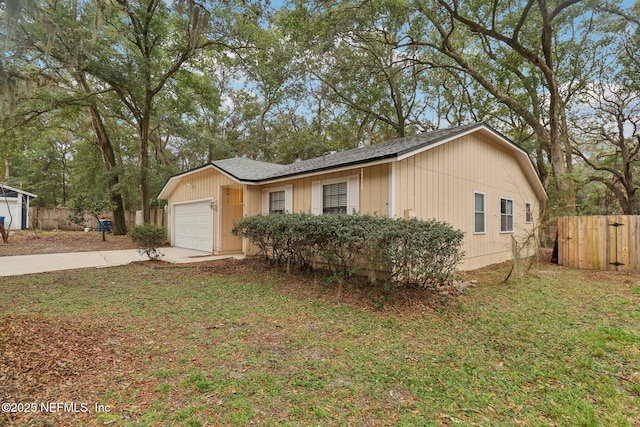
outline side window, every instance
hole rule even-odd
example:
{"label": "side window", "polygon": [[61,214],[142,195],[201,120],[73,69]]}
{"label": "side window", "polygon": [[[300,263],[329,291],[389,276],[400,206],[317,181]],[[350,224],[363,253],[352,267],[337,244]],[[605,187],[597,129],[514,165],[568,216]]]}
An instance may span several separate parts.
{"label": "side window", "polygon": [[525,205],[525,222],[528,223],[532,223],[533,221],[532,203],[530,202],[526,202]]}
{"label": "side window", "polygon": [[474,234],[482,234],[486,232],[486,217],[485,200],[486,196],[485,193],[479,192],[474,192]]}
{"label": "side window", "polygon": [[267,215],[273,213],[289,213],[293,212],[293,185],[289,184],[281,187],[271,188],[262,188],[262,214]]}
{"label": "side window", "polygon": [[513,211],[514,213],[514,203],[512,199],[505,198],[501,198],[501,205],[500,209],[501,215],[501,232],[513,232],[514,228]]}
{"label": "side window", "polygon": [[285,190],[275,191],[269,193],[269,213],[285,213]]}
{"label": "side window", "polygon": [[344,214],[359,214],[360,175],[351,175],[345,177],[333,178],[322,180],[312,181],[311,202],[311,212],[315,215],[329,214],[333,213]]}
{"label": "side window", "polygon": [[323,185],[323,201],[322,210],[323,214],[330,214],[334,213],[345,214],[347,213],[347,182],[345,182]]}

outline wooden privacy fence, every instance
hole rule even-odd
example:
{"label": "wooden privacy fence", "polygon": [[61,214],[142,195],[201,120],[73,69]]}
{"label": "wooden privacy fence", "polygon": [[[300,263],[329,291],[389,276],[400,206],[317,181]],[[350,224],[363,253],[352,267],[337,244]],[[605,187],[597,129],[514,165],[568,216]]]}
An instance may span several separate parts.
{"label": "wooden privacy fence", "polygon": [[[30,228],[36,227],[45,230],[63,230],[82,231],[86,227],[97,228],[96,219],[89,215],[84,215],[84,224],[80,225],[73,223],[69,220],[69,215],[73,212],[69,209],[61,208],[45,208],[31,207],[29,212],[30,218]],[[161,226],[166,227],[166,216],[163,209],[151,209],[151,223]],[[128,231],[136,225],[136,218],[137,212],[127,210],[125,213],[125,223]],[[111,211],[106,211],[102,217],[106,219],[112,219],[113,215]]]}
{"label": "wooden privacy fence", "polygon": [[559,217],[558,222],[558,263],[564,266],[582,269],[624,271],[640,271],[640,216],[618,215],[608,216],[581,216]]}

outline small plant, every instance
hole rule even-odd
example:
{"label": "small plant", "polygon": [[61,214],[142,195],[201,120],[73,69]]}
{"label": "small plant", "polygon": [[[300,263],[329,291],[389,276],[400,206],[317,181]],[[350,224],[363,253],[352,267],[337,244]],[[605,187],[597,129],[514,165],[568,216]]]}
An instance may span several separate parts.
{"label": "small plant", "polygon": [[142,254],[146,254],[150,260],[158,260],[165,255],[161,253],[158,248],[165,244],[166,240],[165,228],[152,224],[136,225],[129,233],[129,235],[132,240],[140,246],[139,252]]}

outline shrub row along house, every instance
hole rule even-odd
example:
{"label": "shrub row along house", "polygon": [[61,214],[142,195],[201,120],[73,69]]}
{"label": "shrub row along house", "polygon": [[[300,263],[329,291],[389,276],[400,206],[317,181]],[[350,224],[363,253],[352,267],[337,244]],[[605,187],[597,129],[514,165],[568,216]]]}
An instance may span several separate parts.
{"label": "shrub row along house", "polygon": [[171,245],[220,254],[255,254],[256,248],[231,233],[234,222],[245,216],[261,214],[292,212],[366,214],[403,218],[433,219],[446,222],[465,233],[463,248],[466,254],[460,268],[473,269],[511,259],[513,239],[520,240],[534,232],[541,205],[548,196],[526,152],[486,124],[480,123],[444,129],[284,165],[255,161],[244,158],[219,160],[169,178],[157,198],[168,201],[168,235]]}

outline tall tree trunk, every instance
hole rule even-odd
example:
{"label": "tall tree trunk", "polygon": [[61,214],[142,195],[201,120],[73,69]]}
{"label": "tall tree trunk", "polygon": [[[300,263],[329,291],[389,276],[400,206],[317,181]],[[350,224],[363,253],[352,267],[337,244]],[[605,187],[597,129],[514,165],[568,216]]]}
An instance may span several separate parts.
{"label": "tall tree trunk", "polygon": [[553,173],[556,181],[556,185],[559,195],[557,202],[560,214],[571,214],[575,215],[576,211],[575,196],[575,190],[572,182],[566,171],[565,156],[559,141],[556,138],[556,141],[550,145],[550,160]]}
{"label": "tall tree trunk", "polygon": [[62,185],[62,205],[66,207],[67,197],[67,189],[66,174],[68,170],[65,157],[66,153],[63,153],[62,164],[63,166],[61,183]]}
{"label": "tall tree trunk", "polygon": [[568,173],[573,173],[573,151],[570,138],[569,131],[569,127],[567,122],[566,107],[566,103],[564,100],[561,105],[561,127],[560,132],[565,155],[566,169]]}
{"label": "tall tree trunk", "polygon": [[9,161],[10,155],[8,154],[7,153],[4,157],[4,181],[7,182],[10,176],[10,165]]}
{"label": "tall tree trunk", "polygon": [[[451,2],[444,0],[437,0],[437,5],[448,13],[449,21],[436,11],[424,8],[420,9],[434,25],[441,37],[440,43],[422,42],[427,46],[432,47],[455,61],[457,65],[480,84],[500,102],[517,114],[531,126],[538,142],[549,155],[551,166],[559,196],[559,213],[576,214],[575,191],[571,181],[567,174],[567,167],[560,133],[561,123],[561,100],[554,60],[554,35],[553,21],[561,11],[575,3],[577,0],[563,0],[550,11],[545,0],[530,0],[527,6],[522,9],[519,25],[509,34],[502,34],[495,25],[485,26],[483,22],[476,22],[464,15],[458,7],[459,2]],[[476,65],[476,57],[469,56],[454,43],[452,36],[456,22],[472,32],[478,34],[487,55],[495,57],[487,40],[491,39],[508,46],[512,52],[539,70],[544,77],[544,87],[548,92],[548,123],[532,112],[530,106],[513,96],[496,82],[486,75],[481,68]],[[541,19],[540,52],[533,51],[520,42],[519,35],[522,24],[530,18],[530,10],[537,3]],[[495,13],[498,2],[494,2],[493,13]]]}
{"label": "tall tree trunk", "polygon": [[150,209],[150,186],[148,177],[149,171],[149,154],[148,150],[149,140],[149,132],[150,110],[150,100],[148,100],[147,108],[140,119],[139,123],[140,137],[140,180],[141,202],[141,208],[143,212],[143,221],[146,224],[151,222]]}
{"label": "tall tree trunk", "polygon": [[630,191],[628,195],[628,212],[626,212],[626,214],[631,215],[638,215],[638,206],[636,192],[634,191]]}
{"label": "tall tree trunk", "polygon": [[119,175],[114,167],[115,165],[115,157],[113,147],[101,116],[98,110],[93,107],[89,107],[93,127],[96,138],[96,144],[100,150],[106,170],[108,174],[108,184],[110,200],[113,211],[113,218],[112,231],[114,235],[123,235],[127,233],[124,211],[124,206],[122,197],[118,189],[119,185]]}
{"label": "tall tree trunk", "polygon": [[572,181],[567,175],[568,170],[560,133],[562,117],[561,99],[557,79],[557,72],[554,61],[554,37],[553,20],[555,12],[572,4],[573,0],[567,0],[551,12],[548,7],[546,0],[538,0],[538,6],[542,19],[541,46],[544,59],[544,63],[536,63],[546,79],[546,86],[549,91],[549,134],[550,156],[552,170],[556,179],[556,184],[559,194],[558,204],[559,213],[576,214],[575,190]]}
{"label": "tall tree trunk", "polygon": [[[95,143],[100,150],[103,160],[104,165],[108,175],[108,182],[109,196],[113,211],[113,216],[112,233],[115,235],[124,235],[127,233],[123,200],[119,188],[120,177],[115,167],[116,163],[113,146],[99,110],[90,104],[89,109],[93,129],[96,139]],[[76,76],[85,93],[89,94],[92,92],[84,74],[80,73]]]}
{"label": "tall tree trunk", "polygon": [[547,165],[545,162],[545,152],[541,144],[537,143],[535,147],[536,153],[536,169],[545,189],[548,189],[549,183],[549,170]]}

